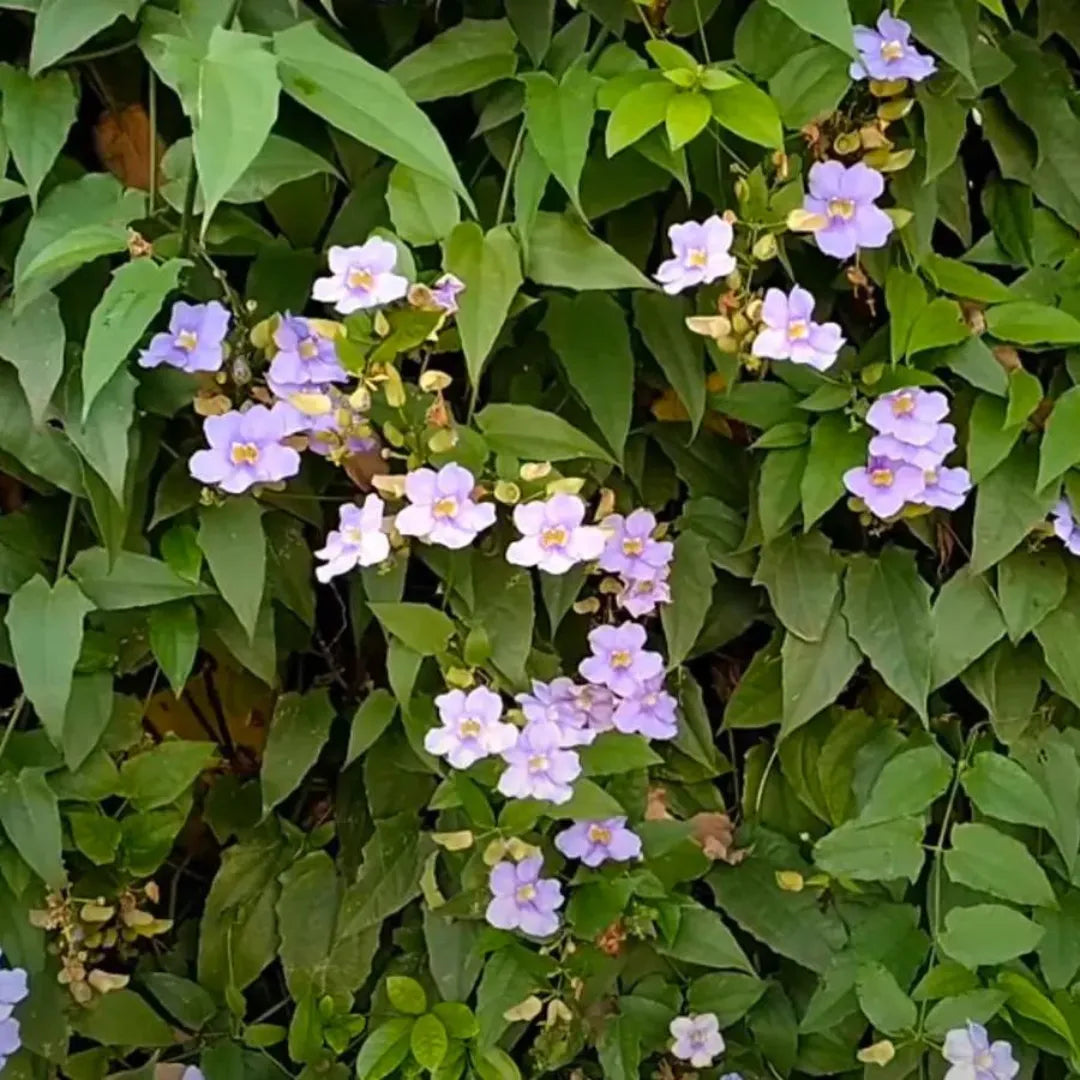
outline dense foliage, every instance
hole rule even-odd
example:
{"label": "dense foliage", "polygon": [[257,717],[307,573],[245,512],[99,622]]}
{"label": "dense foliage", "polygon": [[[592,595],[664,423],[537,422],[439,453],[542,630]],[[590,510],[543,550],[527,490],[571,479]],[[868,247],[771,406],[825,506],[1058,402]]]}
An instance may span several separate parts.
{"label": "dense foliage", "polygon": [[1080,462],[1080,7],[1072,0],[878,0],[6,0],[0,13],[0,507],[0,1070],[6,1080],[234,1080],[529,1076],[836,1075],[1004,1080],[1080,1072]]}

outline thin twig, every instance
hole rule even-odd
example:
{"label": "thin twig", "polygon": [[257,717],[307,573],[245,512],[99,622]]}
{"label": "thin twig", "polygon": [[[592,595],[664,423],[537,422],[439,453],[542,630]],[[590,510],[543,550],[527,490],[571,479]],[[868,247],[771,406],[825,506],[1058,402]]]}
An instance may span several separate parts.
{"label": "thin twig", "polygon": [[137,45],[137,38],[132,38],[120,44],[96,50],[73,54],[58,62],[58,66],[69,66],[83,62],[96,60],[121,53]]}

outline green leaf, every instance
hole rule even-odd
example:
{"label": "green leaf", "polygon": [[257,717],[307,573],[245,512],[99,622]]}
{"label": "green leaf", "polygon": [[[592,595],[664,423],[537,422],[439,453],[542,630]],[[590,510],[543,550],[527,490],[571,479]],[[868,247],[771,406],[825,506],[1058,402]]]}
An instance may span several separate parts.
{"label": "green leaf", "polygon": [[398,235],[407,243],[419,246],[433,244],[447,238],[460,221],[459,201],[455,192],[444,183],[400,163],[391,170],[387,192],[387,199],[391,220]]}
{"label": "green leaf", "polygon": [[1009,428],[1023,425],[1042,401],[1042,388],[1039,379],[1022,368],[1015,368],[1008,374],[1008,401],[1004,425]]}
{"label": "green leaf", "polygon": [[706,405],[706,390],[701,337],[690,332],[685,323],[687,308],[681,300],[655,292],[639,292],[634,294],[633,305],[635,326],[672,387],[685,407],[690,418],[692,437],[701,423]]}
{"label": "green leaf", "polygon": [[510,1024],[502,1015],[509,1007],[520,1002],[544,984],[533,965],[526,966],[533,957],[519,946],[501,949],[490,955],[485,966],[477,993],[476,1012],[480,1027],[478,1045],[483,1048],[493,1046]]}
{"label": "green leaf", "polygon": [[677,94],[669,99],[665,114],[665,127],[672,150],[677,150],[693,140],[703,131],[712,118],[712,103],[706,94],[693,91]]}
{"label": "green leaf", "polygon": [[621,96],[611,112],[605,131],[605,145],[607,156],[611,158],[627,147],[637,142],[649,132],[664,122],[670,102],[677,91],[675,86],[666,79],[647,82],[630,90]]}
{"label": "green leaf", "polygon": [[989,303],[1008,303],[1013,297],[1011,290],[996,278],[966,263],[931,252],[920,265],[938,288],[953,295]]}
{"label": "green leaf", "polygon": [[908,353],[912,355],[930,349],[954,345],[962,342],[971,336],[971,331],[966,322],[959,304],[955,301],[939,297],[930,302],[920,313],[914,323],[908,343]]}
{"label": "green leaf", "polygon": [[506,19],[464,20],[399,61],[390,72],[413,101],[422,102],[463,95],[513,75],[516,69],[515,35]]}
{"label": "green leaf", "polygon": [[529,241],[525,275],[536,283],[579,291],[624,289],[653,289],[653,285],[637,268],[614,249],[599,239],[579,222],[561,214],[540,211],[537,216]]}
{"label": "green leaf", "polygon": [[164,1009],[190,1030],[198,1031],[216,1014],[217,1006],[209,993],[193,981],[164,971],[152,971],[143,975],[141,980]]}
{"label": "green leaf", "polygon": [[169,1024],[150,1007],[142,996],[130,989],[121,989],[96,997],[91,1006],[82,1010],[73,1025],[78,1034],[107,1046],[127,1047],[136,1046],[150,1048],[171,1046],[178,1042],[178,1035]]}
{"label": "green leaf", "polygon": [[612,462],[611,456],[593,441],[557,415],[531,406],[505,403],[495,403],[487,406],[477,414],[476,421],[488,445],[494,452],[510,454],[525,460],[542,461],[560,461],[578,458],[591,458],[599,461]]}
{"label": "green leaf", "polygon": [[512,302],[522,282],[518,244],[507,226],[499,226],[485,234],[475,222],[465,222],[454,228],[446,244],[445,267],[466,284],[458,299],[457,321],[472,387],[477,387],[485,363],[506,320]]}
{"label": "green leaf", "polygon": [[180,274],[187,264],[182,260],[174,259],[159,265],[149,258],[133,259],[117,269],[91,316],[82,361],[82,417],[84,422],[97,396],[124,362],[160,309],[167,295],[177,287]]}
{"label": "green leaf", "polygon": [[632,407],[634,364],[631,342],[625,313],[616,300],[601,293],[586,293],[570,299],[556,294],[549,297],[547,314],[542,325],[565,370],[570,383],[585,404],[610,448],[621,459],[629,429]]}
{"label": "green leaf", "polygon": [[969,34],[969,23],[958,0],[907,0],[902,13],[903,18],[912,25],[914,36],[953,67],[973,86],[977,83],[972,67],[972,46]]}
{"label": "green leaf", "polygon": [[153,607],[149,614],[150,646],[156,660],[169,681],[177,698],[181,694],[194,666],[199,644],[199,630],[197,612],[193,604],[186,602],[178,602]]}
{"label": "green leaf", "polygon": [[16,369],[35,426],[40,427],[44,424],[46,411],[63,373],[66,333],[56,296],[52,293],[47,293],[28,305],[16,316],[9,300],[0,305],[0,356]]}
{"label": "green leaf", "polygon": [[973,336],[961,345],[950,348],[938,354],[939,366],[947,367],[976,388],[1004,398],[1008,391],[1008,380],[1005,372],[992,351],[982,338]]}
{"label": "green leaf", "polygon": [[842,477],[844,472],[865,462],[867,450],[867,435],[859,428],[853,429],[847,417],[839,413],[829,413],[819,418],[811,430],[810,449],[800,487],[804,526],[808,530],[841,498],[845,491]]}
{"label": "green leaf", "polygon": [[288,693],[278,699],[274,709],[262,764],[261,777],[263,813],[267,814],[293,792],[316,761],[328,737],[335,712],[326,690],[322,689],[302,694]]}
{"label": "green leaf", "polygon": [[603,1075],[608,1080],[636,1080],[640,1075],[641,1051],[641,1036],[637,1026],[625,1014],[607,1017],[597,1041],[596,1048]]}
{"label": "green leaf", "polygon": [[418,1018],[411,1031],[410,1045],[414,1059],[426,1069],[433,1070],[441,1065],[449,1050],[449,1040],[445,1027],[437,1016],[430,1013]]}
{"label": "green leaf", "polygon": [[921,313],[928,305],[925,287],[917,275],[899,267],[894,267],[889,270],[886,280],[886,300],[890,316],[890,346],[892,363],[896,364],[908,354],[912,330]]}
{"label": "green leaf", "polygon": [[374,744],[393,719],[398,707],[396,699],[387,691],[378,687],[366,697],[357,710],[353,718],[344,768],[346,768]]}
{"label": "green leaf", "polygon": [[1040,447],[1040,459],[1037,486],[1041,489],[1074,466],[1080,464],[1080,449],[1077,445],[1076,433],[1080,428],[1080,387],[1074,386],[1065,391],[1055,402],[1046,424]]}
{"label": "green leaf", "polygon": [[781,738],[788,736],[837,699],[855,672],[861,660],[861,654],[849,636],[846,622],[838,607],[834,609],[820,641],[807,642],[792,634],[786,634],[781,651],[782,667],[783,716]]}
{"label": "green leaf", "polygon": [[997,577],[1000,608],[1011,640],[1018,643],[1049,614],[1058,608],[1065,597],[1068,581],[1065,563],[1059,551],[1049,548],[1032,551],[1020,548],[1010,554],[998,565]]}
{"label": "green leaf", "polygon": [[945,931],[940,935],[939,944],[945,954],[972,969],[979,966],[1000,964],[1032,952],[1038,944],[1045,931],[1019,912],[1001,905],[980,904],[968,907],[954,907],[945,914]]}
{"label": "green leaf", "polygon": [[1005,634],[1006,626],[1000,609],[989,586],[983,577],[972,573],[965,567],[945,583],[934,603],[932,612],[931,689],[935,689],[954,678],[981,656]]}
{"label": "green leaf", "polygon": [[766,991],[767,983],[758,977],[732,972],[714,972],[697,978],[690,984],[687,994],[687,1002],[694,1013],[711,1012],[716,1014],[721,1027],[725,1029],[741,1020]]}
{"label": "green leaf", "polygon": [[914,1003],[898,983],[891,971],[880,962],[859,964],[856,976],[856,991],[860,1007],[875,1028],[886,1034],[897,1034],[915,1027],[917,1020],[917,1010]]}
{"label": "green leaf", "polygon": [[854,32],[847,0],[819,0],[812,5],[802,3],[798,0],[767,0],[771,5],[783,13],[805,31],[833,45],[849,56],[855,57]]}
{"label": "green leaf", "polygon": [[776,634],[767,645],[756,652],[740,678],[724,709],[724,726],[734,729],[766,727],[781,721],[783,702],[781,675],[780,635]]}
{"label": "green leaf", "polygon": [[525,124],[533,145],[552,174],[568,194],[572,204],[580,210],[579,185],[587,154],[594,113],[596,86],[595,78],[584,65],[574,65],[557,81],[544,71],[521,76],[525,86]]}
{"label": "green leaf", "polygon": [[250,637],[254,636],[266,583],[266,541],[262,521],[262,508],[253,498],[233,497],[218,506],[201,508],[198,542],[220,592]]}
{"label": "green leaf", "polygon": [[1008,1005],[1011,1011],[1048,1029],[1066,1041],[1074,1055],[1078,1052],[1077,1042],[1070,1023],[1060,1009],[1052,1002],[1027,978],[1018,972],[1004,971],[997,975],[997,985],[1009,992]]}
{"label": "green leaf", "polygon": [[1057,499],[1057,487],[1053,485],[1041,490],[1036,489],[1038,465],[1035,448],[1027,444],[1018,444],[1006,459],[985,477],[977,489],[973,529],[974,543],[971,564],[973,572],[981,572],[996,564],[1019,545],[1031,530],[1044,520]]}
{"label": "green leaf", "polygon": [[1042,620],[1034,629],[1035,635],[1041,647],[1048,667],[1060,683],[1060,691],[1074,703],[1080,700],[1080,660],[1076,647],[1076,635],[1080,630],[1080,609],[1077,602],[1079,591],[1072,589],[1062,604]]}
{"label": "green leaf", "polygon": [[1017,301],[991,307],[985,314],[988,334],[1001,340],[1019,345],[1067,345],[1080,344],[1080,320],[1062,310],[1032,301]]}
{"label": "green leaf", "polygon": [[807,447],[768,450],[762,462],[758,486],[758,507],[762,538],[769,541],[784,532],[793,516],[797,513],[800,503],[801,483],[809,453]]}
{"label": "green leaf", "polygon": [[29,68],[31,75],[36,76],[44,69],[75,50],[87,40],[122,16],[134,22],[143,0],[85,0],[74,7],[61,0],[41,0],[34,22],[34,34],[31,44]]}
{"label": "green leaf", "polygon": [[1070,890],[1060,897],[1060,910],[1040,909],[1035,913],[1036,920],[1045,932],[1038,948],[1040,968],[1049,990],[1063,990],[1072,983],[1080,966],[1080,894],[1075,890]]}
{"label": "green leaf", "polygon": [[1021,842],[988,825],[973,823],[953,826],[951,837],[951,848],[945,852],[944,860],[950,879],[958,884],[1016,903],[1052,907],[1057,906],[1053,891],[1044,871]]}
{"label": "green leaf", "polygon": [[783,131],[777,106],[769,95],[749,81],[740,80],[736,85],[710,93],[714,118],[723,127],[751,142],[771,148],[780,147],[783,143]]}
{"label": "green leaf", "polygon": [[387,996],[391,1004],[397,1011],[412,1015],[421,1015],[427,1011],[428,1005],[426,993],[422,985],[414,979],[406,976],[392,975],[386,979],[386,986]]}
{"label": "green leaf", "polygon": [[510,23],[518,39],[523,46],[536,67],[539,67],[551,43],[554,15],[555,0],[505,0],[505,10]]}
{"label": "green leaf", "polygon": [[167,563],[157,559],[122,550],[111,563],[107,552],[101,548],[91,548],[80,552],[71,563],[70,571],[82,590],[99,609],[108,611],[151,606],[189,597],[213,595],[213,591],[200,582],[183,578],[172,570]]}
{"label": "green leaf", "polygon": [[905,878],[914,883],[921,870],[924,857],[922,842],[925,826],[921,816],[867,823],[857,820],[848,821],[825,836],[814,845],[814,860],[816,865],[828,873],[860,880],[887,881]]}
{"label": "green leaf", "polygon": [[279,75],[286,92],[338,129],[391,158],[450,186],[471,206],[471,201],[447,148],[435,126],[410,99],[396,78],[322,36],[314,22],[302,22],[274,35],[274,48],[279,60]]}
{"label": "green leaf", "polygon": [[986,394],[979,394],[976,399],[969,421],[968,463],[972,479],[977,484],[981,483],[1000,463],[1006,459],[1022,433],[1022,428],[1017,426],[1009,427],[1005,426],[1006,404]]}
{"label": "green leaf", "polygon": [[1015,760],[996,753],[983,752],[976,755],[971,766],[961,772],[961,781],[965,792],[982,814],[1012,823],[1028,825],[1053,830],[1056,819],[1053,807],[1037,781]]}
{"label": "green leaf", "polygon": [[679,909],[678,928],[671,943],[658,946],[661,954],[679,960],[707,967],[738,970],[751,975],[755,974],[753,967],[732,933],[718,913],[697,905],[687,905]]}
{"label": "green leaf", "polygon": [[[926,1029],[929,1034],[942,1037],[951,1029],[964,1026],[969,1022],[986,1023],[999,1012],[1007,997],[1005,992],[997,990],[974,990],[942,999],[926,1016]],[[977,926],[972,926],[968,932],[972,938],[977,932]],[[969,967],[974,968],[978,964],[972,963]],[[992,923],[993,916],[988,922]]]}
{"label": "green leaf", "polygon": [[[45,769],[23,768],[17,772],[0,772],[0,824],[14,848],[30,868],[52,890],[62,889],[68,884],[62,858],[61,823],[56,795],[45,779]],[[139,1040],[142,1045],[148,1045],[145,1041]]]}
{"label": "green leaf", "polygon": [[953,775],[952,764],[936,744],[907,750],[891,758],[882,769],[870,790],[869,798],[859,816],[860,821],[869,822],[909,816],[922,813],[948,788]]}
{"label": "green leaf", "polygon": [[927,702],[930,680],[932,624],[929,587],[920,576],[912,552],[891,546],[884,549],[878,559],[859,554],[851,559],[845,581],[844,613],[851,636],[891,688],[915,709],[924,722],[928,723]]}
{"label": "green leaf", "polygon": [[684,532],[675,541],[670,580],[672,602],[661,607],[661,615],[668,651],[667,668],[671,670],[680,665],[690,653],[704,625],[711,602],[716,576],[710,557],[708,541],[697,533]]}
{"label": "green leaf", "polygon": [[989,713],[997,738],[1006,743],[1012,743],[1021,736],[1031,721],[1043,674],[1043,660],[1037,645],[1029,640],[1017,647],[1006,641],[1001,641],[969,667],[961,676],[963,683]]}
{"label": "green leaf", "polygon": [[24,694],[33,706],[53,744],[61,746],[66,709],[71,690],[73,674],[83,640],[83,617],[94,608],[71,579],[63,577],[52,588],[39,574],[23,584],[11,599],[5,621],[17,670]]}
{"label": "green leaf", "polygon": [[839,561],[834,554],[827,538],[820,532],[798,534],[784,534],[763,547],[753,583],[765,586],[777,616],[788,631],[807,641],[820,641],[830,618],[840,587]]}
{"label": "green leaf", "polygon": [[78,97],[70,74],[63,70],[35,78],[25,71],[4,63],[0,68],[0,89],[4,105],[2,115],[3,131],[12,156],[25,184],[33,207],[38,210],[38,191],[66,142],[68,131],[75,120]]}
{"label": "green leaf", "polygon": [[215,743],[169,739],[127,759],[120,769],[121,784],[119,789],[131,802],[137,810],[144,811],[168,805],[181,797],[191,786],[199,775],[212,763],[215,753]]}
{"label": "green leaf", "polygon": [[660,764],[662,760],[649,746],[648,741],[638,736],[627,736],[620,733],[608,732],[599,735],[590,745],[581,747],[577,752],[581,760],[583,776],[616,775]]}
{"label": "green leaf", "polygon": [[436,654],[445,651],[454,632],[454,625],[451,619],[443,612],[426,604],[418,603],[371,603],[370,608],[386,632],[393,635],[415,652],[423,656]]}
{"label": "green leaf", "polygon": [[780,116],[786,127],[799,129],[832,113],[851,85],[851,77],[848,71],[850,64],[848,57],[830,45],[816,45],[812,48],[792,56],[769,81],[769,91],[780,110]]}

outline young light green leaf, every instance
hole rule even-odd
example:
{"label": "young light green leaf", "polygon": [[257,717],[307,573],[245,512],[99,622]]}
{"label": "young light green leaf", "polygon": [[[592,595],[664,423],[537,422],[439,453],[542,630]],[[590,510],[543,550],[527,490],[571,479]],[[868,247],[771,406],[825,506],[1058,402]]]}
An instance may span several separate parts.
{"label": "young light green leaf", "polygon": [[397,1070],[410,1051],[410,1038],[414,1020],[410,1017],[400,1017],[387,1020],[369,1034],[360,1048],[356,1061],[357,1080],[381,1080]]}
{"label": "young light green leaf", "polygon": [[611,112],[605,131],[605,146],[607,155],[610,159],[626,147],[635,143],[665,120],[669,104],[676,92],[676,87],[665,78],[658,81],[648,81],[622,95]]}
{"label": "young light green leaf", "polygon": [[633,298],[634,322],[646,345],[659,364],[670,384],[684,405],[690,418],[692,434],[696,432],[703,418],[706,400],[706,390],[701,337],[690,332],[684,323],[688,310],[680,299],[666,296],[656,292],[637,292]]}
{"label": "young light green leaf", "polygon": [[672,150],[677,150],[693,140],[703,131],[712,118],[712,105],[708,96],[702,93],[691,91],[677,94],[669,99],[665,114],[665,126],[669,142]]}
{"label": "young light green leaf", "polygon": [[262,521],[262,507],[251,497],[232,497],[219,506],[201,508],[198,542],[220,592],[250,637],[254,635],[266,582],[266,541]]}
{"label": "young light green leaf", "polygon": [[34,32],[31,44],[29,66],[30,74],[36,76],[43,70],[73,51],[99,31],[110,25],[122,15],[134,22],[143,0],[83,0],[73,7],[62,0],[41,0],[34,22]]}
{"label": "young light green leaf", "polygon": [[449,1049],[449,1039],[444,1026],[435,1014],[428,1013],[418,1018],[410,1034],[410,1046],[414,1059],[426,1069],[435,1070],[441,1065]]}
{"label": "young light green leaf", "polygon": [[710,93],[714,118],[723,127],[751,142],[771,148],[781,147],[783,140],[783,130],[777,106],[768,94],[749,81],[739,80],[735,85]]}
{"label": "young light green leaf", "polygon": [[288,693],[278,699],[273,713],[261,770],[262,803],[264,816],[293,792],[316,761],[328,737],[335,712],[326,690],[322,689],[303,694]]}

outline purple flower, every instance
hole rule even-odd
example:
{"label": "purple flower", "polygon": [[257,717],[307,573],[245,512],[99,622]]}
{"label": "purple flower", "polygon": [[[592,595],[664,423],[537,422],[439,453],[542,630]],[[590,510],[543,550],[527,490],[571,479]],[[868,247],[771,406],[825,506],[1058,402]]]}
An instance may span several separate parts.
{"label": "purple flower", "polygon": [[617,596],[618,603],[634,618],[639,618],[653,613],[658,604],[668,603],[672,600],[668,580],[668,572],[665,567],[654,579],[622,579],[622,587]]}
{"label": "purple flower", "polygon": [[317,279],[314,284],[312,295],[315,300],[333,304],[338,313],[345,314],[386,304],[404,297],[408,290],[407,278],[393,273],[398,254],[395,244],[379,237],[372,237],[362,245],[349,247],[331,246],[328,255],[331,276]]}
{"label": "purple flower", "polygon": [[859,248],[879,248],[885,246],[893,229],[893,223],[887,214],[874,204],[884,191],[884,181],[880,173],[860,162],[848,168],[839,162],[831,161],[813,165],[809,173],[809,193],[804,202],[804,209],[823,218],[826,224],[814,233],[820,251],[840,259],[848,259]]}
{"label": "purple flower", "polygon": [[662,575],[670,563],[673,553],[673,544],[669,541],[658,541],[651,537],[657,526],[656,517],[647,509],[637,509],[625,518],[618,514],[610,514],[603,520],[602,527],[609,535],[599,562],[600,568],[608,572],[621,574],[627,579],[636,581],[652,579]]}
{"label": "purple flower", "polygon": [[1055,535],[1065,544],[1068,551],[1075,555],[1080,555],[1080,532],[1070,502],[1066,499],[1061,499],[1055,506],[1051,513]]}
{"label": "purple flower", "polygon": [[659,675],[637,688],[633,694],[625,697],[618,703],[613,716],[614,728],[625,734],[640,734],[652,739],[670,739],[676,737],[678,728],[676,699],[664,689],[663,676]]}
{"label": "purple flower", "polygon": [[190,373],[219,371],[223,362],[223,342],[229,328],[230,312],[217,301],[193,305],[179,300],[173,305],[168,331],[155,334],[151,340],[149,348],[140,353],[138,364],[144,368],[152,368],[165,364]]}
{"label": "purple flower", "polygon": [[558,804],[567,802],[572,796],[571,783],[580,775],[581,767],[578,755],[572,750],[563,749],[561,729],[557,725],[548,721],[531,722],[521,731],[515,744],[501,753],[508,766],[498,781],[498,791],[511,798],[534,798]]}
{"label": "purple flower", "polygon": [[493,897],[486,910],[486,920],[494,927],[507,930],[517,929],[533,937],[547,937],[559,928],[559,919],[555,912],[564,904],[559,880],[541,878],[542,862],[541,857],[532,857],[515,864],[509,861],[503,861],[495,865],[490,873],[489,884]]}
{"label": "purple flower", "polygon": [[516,699],[529,723],[546,721],[554,724],[559,728],[561,735],[560,745],[564,748],[591,744],[598,732],[588,726],[589,717],[579,706],[577,688],[570,678],[559,677],[549,683],[533,680],[531,693],[518,694]]}
{"label": "purple flower", "polygon": [[879,17],[876,30],[862,26],[854,27],[854,41],[860,57],[849,66],[852,79],[868,78],[881,81],[908,79],[918,82],[932,75],[936,69],[935,58],[919,53],[910,42],[911,29],[908,23],[885,11]]}
{"label": "purple flower", "polygon": [[968,1021],[966,1027],[953,1029],[946,1034],[942,1054],[951,1067],[945,1075],[945,1080],[1013,1080],[1021,1068],[1013,1057],[1011,1045],[1007,1041],[1001,1040],[990,1043],[986,1028],[982,1025]]}
{"label": "purple flower", "polygon": [[718,1019],[714,1013],[706,1013],[698,1015],[674,1018],[670,1023],[669,1030],[674,1040],[672,1052],[675,1057],[689,1061],[694,1068],[704,1068],[711,1065],[715,1057],[723,1053],[725,1049],[725,1041],[720,1033]]}
{"label": "purple flower", "polygon": [[645,682],[661,674],[664,668],[661,654],[645,650],[646,630],[637,623],[625,623],[617,627],[608,625],[595,628],[588,635],[593,654],[581,662],[579,669],[582,676],[592,683],[606,686],[620,697],[631,697]]}
{"label": "purple flower", "polygon": [[956,448],[956,429],[951,423],[939,423],[936,428],[935,434],[929,443],[921,446],[909,444],[893,435],[878,434],[871,439],[869,449],[870,455],[890,458],[908,463],[923,469],[933,469],[942,463],[947,455]]}
{"label": "purple flower", "polygon": [[462,769],[467,768],[482,758],[508,751],[518,739],[518,731],[512,724],[501,722],[503,703],[499,695],[481,685],[466,693],[456,688],[435,698],[442,725],[425,733],[424,746],[429,753],[445,757],[452,767]]}
{"label": "purple flower", "polygon": [[626,861],[642,857],[642,840],[632,831],[626,827],[626,817],[620,816],[591,822],[579,822],[559,833],[554,840],[556,848],[569,858],[578,858],[587,866],[595,868],[607,860]]}
{"label": "purple flower", "polygon": [[347,381],[348,377],[338,358],[334,341],[320,334],[311,320],[285,314],[273,334],[277,350],[267,374],[267,383],[275,395],[283,398],[306,389]]}
{"label": "purple flower", "polygon": [[885,458],[872,457],[866,467],[853,468],[844,473],[843,481],[848,491],[862,499],[870,511],[880,518],[885,519],[897,514],[907,502],[918,502],[925,486],[925,479],[923,470],[903,462]]}
{"label": "purple flower", "polygon": [[761,330],[753,340],[752,355],[812,366],[821,372],[834,364],[845,341],[838,324],[832,322],[821,324],[813,322],[814,296],[808,291],[796,285],[787,297],[780,289],[769,288],[762,309],[762,316],[766,329]]}
{"label": "purple flower", "polygon": [[390,550],[389,538],[383,530],[384,501],[375,494],[368,494],[361,508],[352,503],[341,505],[339,512],[339,529],[330,531],[324,547],[313,552],[316,558],[326,560],[326,564],[316,568],[316,578],[323,583],[358,566],[364,567],[378,564],[388,557]]}
{"label": "purple flower", "polygon": [[203,1073],[196,1065],[188,1065],[181,1076],[181,1080],[205,1080],[205,1077]]}
{"label": "purple flower", "polygon": [[598,734],[613,729],[613,717],[616,701],[610,689],[605,686],[586,684],[575,684],[573,690],[577,710],[585,727]]}
{"label": "purple flower", "polygon": [[436,280],[430,291],[432,300],[436,305],[448,314],[456,313],[459,309],[457,297],[466,287],[464,283],[454,275],[450,273],[446,273]]}
{"label": "purple flower", "polygon": [[405,492],[411,504],[396,515],[396,527],[403,536],[413,536],[431,543],[453,549],[467,547],[480,532],[494,524],[496,513],[493,504],[473,502],[472,495],[476,483],[472,473],[458,464],[443,465],[437,473],[428,467],[409,472],[405,480]]}
{"label": "purple flower", "polygon": [[662,262],[654,276],[667,294],[675,294],[693,286],[710,283],[733,272],[736,268],[736,260],[729,254],[734,235],[731,225],[715,214],[702,223],[688,222],[673,225],[667,230],[675,257]]}
{"label": "purple flower", "polygon": [[535,566],[550,574],[561,575],[577,563],[590,561],[599,557],[605,546],[605,534],[599,527],[582,525],[586,508],[582,498],[568,494],[555,494],[545,501],[520,504],[513,511],[514,524],[522,534],[522,539],[512,542],[507,549],[506,558],[511,564],[528,567]]}
{"label": "purple flower", "polygon": [[964,502],[972,486],[970,475],[967,469],[961,467],[951,468],[939,466],[924,471],[924,489],[921,495],[912,501],[918,504],[951,510],[957,510]]}
{"label": "purple flower", "polygon": [[21,968],[0,969],[0,1023],[7,1021],[12,1015],[14,1006],[26,999],[29,993],[27,972]]}
{"label": "purple flower", "polygon": [[934,391],[929,392],[917,387],[908,387],[884,395],[878,398],[870,408],[866,418],[868,424],[884,435],[891,435],[910,446],[928,446],[939,434],[939,423],[948,415],[948,402],[944,394]]}
{"label": "purple flower", "polygon": [[279,401],[271,409],[259,404],[244,411],[231,411],[222,415],[206,417],[203,430],[210,448],[195,452],[190,459],[189,470],[194,478],[206,484],[217,484],[228,493],[239,494],[257,483],[272,483],[296,475],[300,467],[300,455],[294,448],[282,444],[282,440],[298,431],[298,413],[293,407]]}

